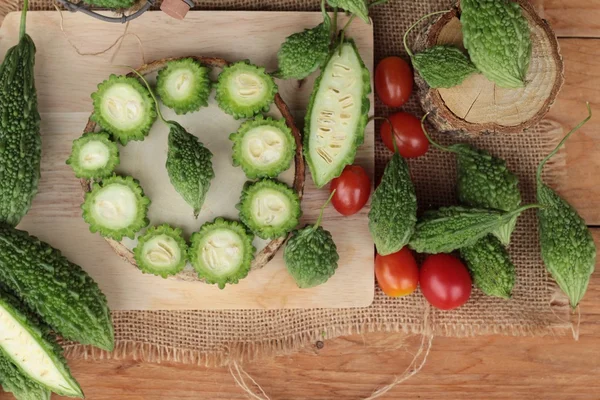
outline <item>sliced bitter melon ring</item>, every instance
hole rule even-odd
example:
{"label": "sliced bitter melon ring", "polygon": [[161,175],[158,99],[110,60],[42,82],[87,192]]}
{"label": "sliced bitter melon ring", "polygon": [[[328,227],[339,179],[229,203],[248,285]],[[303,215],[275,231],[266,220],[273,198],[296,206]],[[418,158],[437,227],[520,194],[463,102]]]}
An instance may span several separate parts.
{"label": "sliced bitter melon ring", "polygon": [[110,140],[110,134],[103,132],[97,133],[86,133],[73,142],[71,155],[66,163],[71,166],[77,178],[102,178],[110,176],[119,163],[119,152],[116,143]]}
{"label": "sliced bitter melon ring", "polygon": [[172,109],[178,114],[184,114],[198,110],[202,107],[208,105],[208,99],[211,91],[212,85],[208,75],[209,70],[191,58],[186,58],[182,59],[169,61],[165,67],[158,72],[156,90],[162,101],[166,106]]}
{"label": "sliced bitter melon ring", "polygon": [[[301,134],[295,124],[294,119],[289,109],[279,94],[274,93],[274,103],[276,110],[272,107],[271,111],[279,111],[290,130],[295,143],[294,162],[294,175],[293,188],[301,200],[303,194],[305,173],[305,165],[302,153],[302,143]],[[228,65],[228,61],[218,58],[194,56],[177,58],[165,58],[148,63],[137,69],[140,74],[146,76],[156,73],[167,66],[167,62],[178,60],[192,58],[200,64],[214,70],[221,70]],[[261,268],[271,260],[286,240],[286,236],[268,241],[263,249],[257,252],[251,264],[251,270]],[[134,247],[129,240],[116,240],[106,236],[105,239],[117,254],[131,264],[137,266],[132,248]],[[188,281],[199,281],[198,275],[189,265],[181,272],[168,279],[178,279]],[[99,126],[94,119],[90,119],[85,128],[84,132],[95,132],[99,130]],[[81,179],[80,183],[84,192],[91,192],[93,185],[93,181],[89,179]],[[237,198],[237,194],[232,201],[233,206]],[[134,73],[130,73],[128,77],[135,77]],[[215,112],[222,113],[222,111],[215,108]],[[226,134],[222,140],[228,141]]]}
{"label": "sliced bitter melon ring", "polygon": [[138,243],[133,251],[138,268],[143,272],[163,277],[164,278],[178,273],[185,267],[187,259],[187,245],[182,236],[182,230],[178,228],[173,228],[166,224],[152,227],[138,238]]}

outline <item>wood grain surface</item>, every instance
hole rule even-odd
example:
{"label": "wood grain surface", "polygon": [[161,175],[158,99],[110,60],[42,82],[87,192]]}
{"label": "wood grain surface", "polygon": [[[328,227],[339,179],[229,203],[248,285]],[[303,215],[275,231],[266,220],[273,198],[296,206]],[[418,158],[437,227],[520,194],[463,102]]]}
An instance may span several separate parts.
{"label": "wood grain surface", "polygon": [[[557,337],[527,337],[489,336],[469,338],[435,338],[428,362],[420,373],[388,393],[383,399],[424,399],[597,400],[600,396],[600,270],[593,275],[589,290],[581,305],[580,340],[575,342],[571,336]],[[298,353],[249,364],[244,367],[263,387],[271,399],[361,399],[392,380],[407,367],[418,345],[418,338],[405,339],[403,335],[378,333],[361,336],[344,337],[327,341],[322,349],[312,346]],[[71,370],[84,387],[88,400],[134,400],[249,399],[236,385],[226,368],[207,368],[177,364],[151,364],[132,361],[70,361]],[[578,39],[584,37],[600,38],[600,0],[534,0],[538,9],[553,25],[559,35],[571,37],[560,41],[566,67],[566,83],[549,117],[568,129],[584,115],[583,102],[588,99],[597,108],[600,104],[600,39]],[[597,193],[600,173],[600,109],[589,125],[567,143],[568,165],[567,175],[560,186],[561,193],[577,206],[591,225],[600,225],[600,199]],[[595,238],[600,241],[600,229],[594,229]],[[0,399],[7,400],[10,396],[0,394]]]}
{"label": "wood grain surface", "polygon": [[[327,283],[311,289],[300,289],[286,270],[281,251],[263,268],[252,271],[247,278],[223,290],[200,282],[165,279],[145,274],[120,259],[97,234],[92,234],[81,218],[81,186],[69,166],[65,165],[73,140],[81,135],[92,109],[91,92],[112,73],[130,72],[121,65],[139,66],[143,55],[146,62],[165,57],[199,55],[220,57],[233,61],[248,59],[270,71],[276,70],[276,55],[282,41],[291,34],[322,22],[322,13],[191,11],[181,24],[159,11],[146,13],[143,18],[130,25],[129,31],[142,41],[143,53],[133,36],[127,36],[119,53],[108,52],[99,56],[82,56],[75,52],[61,32],[59,12],[28,12],[28,33],[36,44],[36,84],[42,117],[43,153],[41,189],[30,211],[19,226],[58,248],[71,260],[83,266],[98,283],[113,310],[319,308],[366,307],[372,303],[374,293],[373,244],[362,239],[369,236],[367,221],[368,206],[351,217],[342,217],[330,206],[325,213],[322,225],[331,232],[340,253],[340,268]],[[133,142],[120,149],[121,162],[116,172],[137,178],[152,202],[148,215],[151,225],[166,223],[182,228],[187,238],[204,223],[219,217],[238,219],[237,205],[246,178],[242,170],[232,166],[229,134],[236,131],[241,123],[221,111],[211,95],[209,107],[180,117],[163,105],[162,111],[166,119],[177,121],[194,134],[215,154],[212,161],[216,174],[198,219],[193,218],[191,209],[172,187],[165,169],[167,126],[157,120],[144,142]],[[123,27],[94,20],[81,13],[64,13],[63,28],[82,54],[108,48],[123,31]],[[304,116],[316,73],[299,88],[296,80],[277,81],[281,96],[299,120]],[[304,212],[301,223],[314,223],[329,194],[327,189],[316,189],[307,171],[302,207]],[[365,64],[373,68],[373,26],[362,23],[351,25],[347,34],[355,39]],[[1,28],[0,55],[17,41],[20,13],[10,13]],[[374,167],[374,131],[372,122],[367,129],[364,143],[357,152],[357,162],[372,174]],[[293,183],[293,167],[278,178],[289,184]],[[130,249],[135,248],[136,241],[125,239],[121,242]],[[280,119],[281,114],[274,105],[268,115]],[[267,242],[255,238],[254,244],[260,251]],[[197,275],[189,265],[187,277]],[[155,73],[148,76],[152,83]],[[178,40],[165,40],[167,36]]]}

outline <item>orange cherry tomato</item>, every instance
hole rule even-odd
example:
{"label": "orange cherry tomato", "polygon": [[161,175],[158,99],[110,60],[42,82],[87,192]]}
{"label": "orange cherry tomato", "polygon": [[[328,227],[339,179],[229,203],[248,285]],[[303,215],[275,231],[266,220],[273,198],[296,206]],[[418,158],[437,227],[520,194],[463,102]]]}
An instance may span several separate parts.
{"label": "orange cherry tomato", "polygon": [[407,246],[395,253],[385,256],[377,254],[375,261],[375,273],[377,281],[379,285],[385,294],[391,297],[399,297],[408,295],[415,291],[418,285],[419,279],[419,270],[415,259],[412,252]]}

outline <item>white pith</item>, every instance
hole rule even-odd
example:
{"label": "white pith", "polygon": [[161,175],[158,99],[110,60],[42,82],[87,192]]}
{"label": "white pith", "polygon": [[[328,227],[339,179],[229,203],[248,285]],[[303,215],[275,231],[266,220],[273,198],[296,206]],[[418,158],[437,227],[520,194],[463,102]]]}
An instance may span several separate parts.
{"label": "white pith", "polygon": [[[363,86],[362,69],[360,61],[351,44],[345,44],[342,48],[341,54],[336,50],[325,68],[310,116],[310,129],[309,152],[313,165],[314,163],[313,178],[319,182],[325,179],[332,169],[338,166],[338,162],[343,159],[352,151],[357,125],[361,116]],[[319,174],[316,178],[314,174]]]}
{"label": "white pith", "polygon": [[278,191],[269,189],[265,189],[253,196],[251,207],[251,211],[253,219],[262,226],[279,226],[285,223],[290,217],[290,203],[288,198],[283,194]]}
{"label": "white pith", "polygon": [[104,115],[108,118],[110,123],[116,127],[122,129],[128,129],[135,128],[142,121],[144,117],[143,98],[137,90],[128,84],[120,83],[112,86],[106,90],[102,99],[102,108]]}
{"label": "white pith", "polygon": [[110,158],[110,150],[106,144],[100,141],[95,140],[85,143],[81,148],[79,154],[79,163],[81,167],[87,170],[95,170],[106,166]]}
{"label": "white pith", "polygon": [[254,165],[261,168],[266,168],[280,161],[284,154],[285,150],[286,139],[282,131],[274,127],[265,125],[256,127],[245,133],[242,142],[242,150],[245,158],[249,160]]}
{"label": "white pith", "polygon": [[145,243],[142,250],[142,256],[146,263],[158,268],[167,268],[175,265],[179,263],[181,259],[181,251],[176,240],[169,236],[163,234],[154,237]]}
{"label": "white pith", "polygon": [[201,242],[199,256],[203,265],[213,274],[217,276],[226,276],[233,272],[239,267],[243,260],[244,250],[244,245],[242,240],[238,234],[232,231],[224,229],[220,229],[209,233]]}
{"label": "white pith", "polygon": [[94,219],[98,224],[111,229],[121,229],[129,226],[134,222],[137,215],[137,199],[135,194],[129,186],[121,184],[112,184],[101,189],[97,194],[92,205],[92,211]]}
{"label": "white pith", "polygon": [[250,105],[254,104],[262,100],[266,91],[267,86],[261,77],[247,72],[238,72],[232,76],[228,83],[228,88],[234,100],[239,104]]}
{"label": "white pith", "polygon": [[171,97],[177,100],[181,100],[186,98],[190,96],[195,83],[195,77],[191,70],[185,69],[179,69],[169,74],[165,83],[165,87]]}

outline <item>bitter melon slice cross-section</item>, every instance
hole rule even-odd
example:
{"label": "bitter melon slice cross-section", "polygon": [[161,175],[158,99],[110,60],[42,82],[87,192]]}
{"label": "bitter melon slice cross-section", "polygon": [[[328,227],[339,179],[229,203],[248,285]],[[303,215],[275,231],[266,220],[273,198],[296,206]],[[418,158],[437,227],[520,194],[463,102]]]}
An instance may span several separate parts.
{"label": "bitter melon slice cross-section", "polygon": [[207,106],[212,84],[209,78],[209,69],[200,65],[199,63],[190,58],[169,61],[166,67],[159,71],[157,78],[157,84],[156,89],[161,99],[166,106],[172,109],[178,114],[184,114],[198,110],[203,106]]}
{"label": "bitter melon slice cross-section", "polygon": [[305,124],[304,146],[305,156],[311,172],[313,180],[317,187],[322,187],[334,178],[340,175],[346,165],[350,164],[354,161],[357,147],[364,142],[364,132],[368,119],[368,112],[371,105],[367,95],[371,92],[370,75],[361,58],[353,41],[348,40],[335,49],[315,84],[307,112]]}
{"label": "bitter melon slice cross-section", "polygon": [[178,228],[173,228],[166,224],[152,227],[143,235],[138,238],[138,243],[134,250],[134,256],[139,269],[145,273],[166,277],[180,272],[185,266],[187,258],[187,245],[182,236],[182,230]]}

